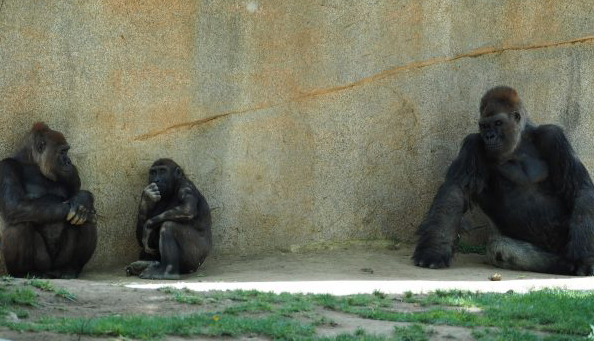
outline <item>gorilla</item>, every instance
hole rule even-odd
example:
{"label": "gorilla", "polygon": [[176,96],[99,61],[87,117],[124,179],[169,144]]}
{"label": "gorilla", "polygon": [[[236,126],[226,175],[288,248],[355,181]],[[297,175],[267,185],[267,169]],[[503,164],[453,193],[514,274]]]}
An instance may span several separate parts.
{"label": "gorilla", "polygon": [[180,274],[194,272],[204,261],[212,247],[211,222],[210,209],[205,199],[190,180],[185,175],[180,166],[170,159],[159,159],[150,166],[148,184],[144,189],[141,198],[139,208],[136,234],[139,245],[142,249],[140,253],[140,260],[132,263],[125,268],[128,275],[138,275],[142,278],[151,279],[178,279]]}
{"label": "gorilla", "polygon": [[487,257],[489,262],[497,267],[546,273],[576,275],[594,275],[594,187],[588,172],[575,154],[561,128],[555,125],[534,125],[530,120],[517,92],[510,87],[498,86],[487,91],[481,99],[480,108],[479,133],[467,135],[457,157],[448,168],[445,180],[439,189],[426,216],[418,228],[417,233],[419,239],[412,258],[416,266],[434,268],[441,268],[450,266],[455,240],[461,229],[463,214],[473,205],[477,205],[491,220],[498,233],[491,237],[487,245]]}
{"label": "gorilla", "polygon": [[13,156],[0,161],[0,215],[4,221],[1,250],[8,273],[15,277],[34,276],[44,278],[76,278],[95,250],[97,238],[96,219],[93,196],[89,191],[81,190],[81,184],[77,169],[72,163],[68,155],[69,147],[62,133],[50,129],[45,123],[39,122],[34,124],[30,132],[25,138],[24,147]]}

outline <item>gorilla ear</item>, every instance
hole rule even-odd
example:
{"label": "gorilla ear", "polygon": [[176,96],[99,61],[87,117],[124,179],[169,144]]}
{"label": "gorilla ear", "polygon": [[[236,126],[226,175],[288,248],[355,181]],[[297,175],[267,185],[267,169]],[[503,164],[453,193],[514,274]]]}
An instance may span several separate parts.
{"label": "gorilla ear", "polygon": [[183,172],[182,170],[179,166],[175,168],[174,173],[174,177],[177,179],[179,179],[183,177]]}
{"label": "gorilla ear", "polygon": [[520,122],[521,118],[521,114],[517,111],[513,112],[512,114],[514,118],[517,122]]}

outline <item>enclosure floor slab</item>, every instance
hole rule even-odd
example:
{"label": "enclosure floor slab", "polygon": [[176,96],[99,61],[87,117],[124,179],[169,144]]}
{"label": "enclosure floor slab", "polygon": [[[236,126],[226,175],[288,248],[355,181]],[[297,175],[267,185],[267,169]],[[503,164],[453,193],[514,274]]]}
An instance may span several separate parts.
{"label": "enclosure floor slab", "polygon": [[[100,271],[85,272],[79,280],[105,282],[135,288],[144,288],[151,289],[165,286],[182,287],[197,291],[237,289],[300,293],[326,293],[340,295],[363,293],[370,293],[376,290],[386,293],[399,294],[409,291],[415,293],[427,292],[441,289],[445,290],[456,289],[486,292],[506,292],[510,290],[521,292],[548,287],[582,290],[594,290],[594,277],[575,277],[499,269],[485,263],[485,256],[474,254],[457,254],[450,268],[437,270],[420,268],[413,265],[410,259],[413,247],[404,247],[397,250],[391,250],[383,248],[360,248],[314,251],[299,253],[275,253],[250,257],[228,256],[211,257],[196,273],[183,276],[180,280],[172,281],[143,280],[136,277],[126,277],[123,268]],[[489,280],[496,272],[502,276],[500,281]]]}

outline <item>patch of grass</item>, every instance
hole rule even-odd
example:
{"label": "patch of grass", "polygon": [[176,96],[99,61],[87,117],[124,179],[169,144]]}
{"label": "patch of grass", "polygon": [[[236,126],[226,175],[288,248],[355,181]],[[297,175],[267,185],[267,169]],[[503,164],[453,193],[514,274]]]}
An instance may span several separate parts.
{"label": "patch of grass", "polygon": [[387,298],[387,295],[384,293],[378,290],[374,290],[372,294],[377,297],[381,299],[383,299]]}
{"label": "patch of grass", "polygon": [[395,327],[395,340],[400,341],[422,341],[429,340],[430,335],[435,333],[431,330],[427,330],[420,325],[416,324],[410,326],[404,327]]}
{"label": "patch of grass", "polygon": [[225,309],[223,313],[229,314],[236,315],[247,312],[251,313],[260,312],[271,312],[274,310],[272,305],[270,303],[261,301],[254,300],[254,301],[247,302],[232,306]]}
{"label": "patch of grass", "polygon": [[172,294],[175,301],[180,303],[193,304],[202,304],[204,301],[202,296],[191,291],[186,289],[177,289],[170,287],[158,288],[159,291],[169,294]]}
{"label": "patch of grass", "polygon": [[[594,318],[594,293],[562,290],[544,290],[521,294],[510,293],[502,294],[482,294],[456,290],[435,292],[427,295],[415,295],[408,293],[401,297],[402,301],[420,304],[429,307],[423,312],[403,312],[393,310],[394,300],[381,292],[366,295],[336,296],[328,295],[278,294],[253,291],[218,291],[202,293],[165,287],[159,291],[169,294],[175,301],[185,304],[203,304],[202,311],[212,306],[214,311],[196,313],[189,315],[157,316],[140,315],[128,316],[107,316],[90,319],[74,318],[44,318],[34,322],[0,322],[0,324],[16,330],[43,331],[99,336],[119,336],[138,339],[156,339],[171,335],[186,337],[196,335],[217,337],[253,335],[282,340],[315,339],[315,326],[326,325],[332,326],[333,322],[320,315],[319,309],[328,309],[371,319],[414,323],[410,326],[395,328],[393,334],[387,336],[368,334],[363,330],[350,334],[339,335],[335,340],[428,340],[433,332],[418,324],[449,325],[475,328],[472,335],[479,340],[526,340],[543,339],[549,341],[569,340],[587,337],[594,329],[589,328]],[[0,313],[14,310],[20,306],[36,306],[36,295],[29,287],[19,288],[11,284],[4,285],[0,283]],[[39,281],[33,284],[33,280],[26,283],[42,290],[49,291],[46,281]],[[533,331],[543,331],[552,334],[537,338]],[[61,296],[67,298],[68,294],[64,289]],[[54,289],[57,295],[62,291]],[[470,312],[468,307],[476,308]]]}
{"label": "patch of grass", "polygon": [[75,295],[62,288],[57,288],[48,280],[34,279],[29,280],[28,284],[43,291],[55,293],[56,296],[60,297],[73,302],[77,300]]}
{"label": "patch of grass", "polygon": [[395,340],[391,338],[386,338],[385,336],[381,335],[367,334],[364,329],[359,329],[353,334],[341,334],[333,338],[318,338],[314,340],[321,341],[380,341]]}
{"label": "patch of grass", "polygon": [[553,335],[548,335],[542,338],[543,341],[569,341],[582,340],[585,338],[581,337],[578,337],[574,335],[563,335],[555,334]]}
{"label": "patch of grass", "polygon": [[13,311],[19,318],[24,318],[28,317],[29,313],[21,308],[22,306],[29,307],[36,307],[40,305],[37,302],[37,295],[31,290],[27,288],[9,288],[5,286],[0,286],[0,316],[4,316]]}
{"label": "patch of grass", "polygon": [[529,332],[511,329],[493,329],[491,330],[486,329],[479,331],[475,332],[473,331],[472,335],[478,341],[494,340],[495,341],[535,341],[540,339],[537,336]]}
{"label": "patch of grass", "polygon": [[4,282],[10,282],[14,281],[14,277],[13,277],[9,275],[5,275],[5,276],[0,277],[1,281]]}
{"label": "patch of grass", "polygon": [[284,316],[290,317],[295,313],[308,311],[312,310],[314,306],[310,300],[306,295],[285,293],[277,294],[252,290],[246,291],[241,290],[233,291],[215,291],[203,294],[190,291],[186,289],[177,289],[169,287],[158,289],[164,293],[171,294],[176,302],[190,304],[200,304],[207,302],[218,303],[224,301],[229,301],[231,306],[225,309],[224,312],[230,314],[268,312],[278,313]]}
{"label": "patch of grass", "polygon": [[325,294],[319,295],[310,295],[308,298],[314,303],[326,309],[347,312],[357,307],[364,307],[373,310],[389,307],[391,306],[392,302],[386,295],[380,294],[382,295],[374,294],[370,295],[366,294],[353,295],[342,297],[338,297]]}
{"label": "patch of grass", "polygon": [[402,300],[408,303],[415,303],[422,306],[439,305],[469,307],[474,305],[473,298],[473,294],[467,291],[455,290],[444,291],[442,290],[437,290],[429,295],[421,295],[405,294]]}
{"label": "patch of grass", "polygon": [[314,315],[316,316],[305,316],[308,318],[313,320],[314,327],[315,326],[329,326],[333,327],[337,326],[337,323],[333,320],[325,316],[317,314]]}
{"label": "patch of grass", "polygon": [[323,308],[331,310],[338,310],[338,306],[341,301],[338,297],[327,294],[314,295],[313,300],[315,303]]}
{"label": "patch of grass", "polygon": [[349,296],[346,300],[347,305],[352,306],[360,306],[373,307],[377,308],[390,306],[391,302],[387,299],[386,295],[378,295],[374,294],[370,295],[365,295],[359,294],[361,295],[355,295]]}
{"label": "patch of grass", "polygon": [[[432,305],[466,307],[475,307],[481,310],[480,314],[473,313],[463,310],[446,310],[440,307],[423,312],[411,313],[392,312],[364,307],[348,307],[342,311],[358,314],[364,317],[384,320],[465,326],[490,326],[504,328],[519,328],[534,329],[561,334],[586,336],[590,331],[589,325],[594,319],[594,293],[590,292],[571,291],[555,289],[548,289],[524,294],[508,293],[504,294],[492,293],[480,294],[456,290],[450,291],[437,291],[429,295],[414,296],[405,294],[404,301],[418,303],[422,305]],[[338,308],[345,306],[337,304]]]}
{"label": "patch of grass", "polygon": [[217,337],[226,336],[230,337],[248,334],[255,334],[269,337],[274,339],[285,340],[312,338],[314,334],[314,327],[309,324],[304,324],[285,318],[275,316],[252,318],[220,314],[201,313],[184,316],[173,316],[169,317],[155,316],[113,316],[90,319],[72,318],[46,318],[34,323],[3,323],[8,327],[15,330],[40,332],[38,331],[47,331],[97,336],[119,336],[147,340],[164,337],[166,335],[189,336],[194,335],[201,335]]}
{"label": "patch of grass", "polygon": [[[235,291],[206,293],[206,297],[220,301],[241,302],[224,309],[227,314],[239,315],[243,313],[271,313],[291,317],[294,313],[310,311],[316,307],[349,313],[372,319],[429,324],[442,324],[466,327],[485,326],[502,328],[510,337],[514,337],[513,330],[532,329],[564,335],[588,335],[590,322],[594,320],[594,293],[558,290],[550,290],[534,291],[527,294],[516,294],[512,292],[504,294],[492,293],[481,294],[458,290],[444,291],[439,290],[427,295],[415,295],[406,292],[402,300],[406,302],[415,303],[433,308],[426,311],[410,313],[390,310],[393,303],[385,294],[378,292],[368,295],[355,295],[340,297],[329,295],[302,295],[265,293],[254,291]],[[462,308],[460,309],[445,309],[444,306]],[[474,308],[472,312],[463,308]]]}
{"label": "patch of grass", "polygon": [[55,293],[56,296],[63,298],[72,302],[75,302],[77,299],[76,295],[73,294],[62,288],[59,289],[55,291]]}
{"label": "patch of grass", "polygon": [[344,310],[344,312],[358,315],[365,318],[380,320],[429,324],[449,325],[470,327],[484,325],[488,326],[492,325],[492,321],[479,315],[464,311],[456,311],[440,309],[435,309],[427,311],[411,313],[387,311],[374,309],[360,308],[357,307]]}
{"label": "patch of grass", "polygon": [[354,334],[341,334],[333,338],[317,338],[318,341],[328,341],[332,340],[337,341],[424,341],[429,340],[429,336],[434,332],[425,330],[421,325],[412,325],[405,327],[395,327],[393,335],[387,336],[382,335],[368,334],[365,330],[360,328],[356,330]]}
{"label": "patch of grass", "polygon": [[0,305],[8,306],[16,304],[17,305],[34,307],[38,306],[37,299],[37,295],[31,290],[27,288],[16,288],[12,291],[8,290],[4,291],[0,291]]}
{"label": "patch of grass", "polygon": [[49,280],[31,279],[28,284],[39,289],[43,291],[51,292],[55,292],[55,288],[53,285]]}

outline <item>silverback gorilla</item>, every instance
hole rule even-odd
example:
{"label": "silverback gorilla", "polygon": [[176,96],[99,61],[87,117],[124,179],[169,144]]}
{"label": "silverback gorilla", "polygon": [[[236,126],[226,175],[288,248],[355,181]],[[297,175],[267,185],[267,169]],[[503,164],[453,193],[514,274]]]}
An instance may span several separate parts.
{"label": "silverback gorilla", "polygon": [[81,184],[77,169],[71,162],[68,153],[70,147],[61,133],[50,129],[46,124],[40,122],[35,124],[25,140],[23,148],[13,157],[0,161],[0,213],[4,221],[1,250],[9,274],[16,277],[33,276],[47,278],[76,278],[95,250],[97,237],[93,194],[87,191],[80,190]]}
{"label": "silverback gorilla", "polygon": [[139,243],[142,249],[140,253],[140,260],[126,267],[127,275],[138,275],[142,278],[153,279],[178,279],[180,273],[190,273],[195,271],[204,261],[211,249],[212,245],[210,209],[205,199],[190,180],[186,178],[180,166],[170,159],[159,159],[153,163],[149,171],[149,184],[144,189],[140,201],[136,234]]}
{"label": "silverback gorilla", "polygon": [[441,185],[425,218],[418,228],[419,239],[413,257],[415,265],[423,267],[440,268],[449,266],[453,252],[454,241],[461,228],[462,216],[472,204],[478,205],[491,220],[500,234],[490,239],[487,246],[487,258],[493,265],[506,268],[539,272],[578,275],[594,275],[594,187],[587,171],[576,155],[560,127],[553,125],[534,126],[530,121],[517,92],[512,88],[501,86],[488,90],[480,101],[479,133],[471,134],[466,137],[460,152],[447,171],[445,182]]}

